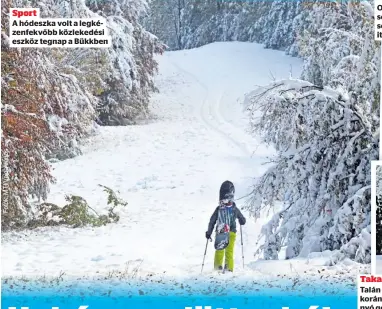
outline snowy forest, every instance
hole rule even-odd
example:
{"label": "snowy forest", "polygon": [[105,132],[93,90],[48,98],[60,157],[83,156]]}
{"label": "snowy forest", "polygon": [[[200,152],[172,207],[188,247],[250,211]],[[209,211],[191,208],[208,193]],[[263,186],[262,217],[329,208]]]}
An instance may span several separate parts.
{"label": "snowy forest", "polygon": [[47,200],[50,185],[55,181],[51,169],[51,163],[81,155],[81,144],[103,126],[130,126],[142,119],[150,119],[150,98],[156,90],[154,79],[157,72],[156,56],[168,50],[187,50],[215,42],[236,41],[262,43],[265,49],[283,50],[288,55],[304,59],[303,74],[289,79],[276,80],[268,86],[254,89],[246,95],[245,103],[249,115],[248,127],[252,134],[261,137],[262,142],[275,148],[277,155],[271,158],[270,167],[254,184],[245,208],[255,219],[265,210],[275,211],[273,217],[262,229],[264,240],[259,249],[266,259],[276,259],[282,247],[286,247],[286,258],[306,257],[312,252],[333,251],[333,262],[346,258],[362,263],[370,263],[371,161],[379,158],[380,44],[374,40],[373,2],[344,1],[338,2],[272,0],[268,1],[182,0],[104,0],[38,1],[43,17],[81,17],[104,16],[108,21],[114,46],[109,49],[12,49],[8,47],[8,7],[34,7],[36,0],[2,0],[2,63],[1,67],[2,123],[2,230],[26,228],[34,214],[31,200]]}
{"label": "snowy forest", "polygon": [[[2,177],[3,181],[2,218],[2,228],[7,229],[25,226],[31,218],[30,198],[46,200],[49,189],[49,185],[54,182],[49,162],[71,158],[80,154],[79,143],[96,132],[98,126],[123,125],[133,124],[137,119],[148,117],[150,93],[155,91],[153,76],[157,69],[157,64],[153,58],[154,53],[163,53],[164,46],[157,38],[143,28],[139,22],[139,17],[147,8],[145,1],[57,1],[53,0],[41,1],[12,1],[2,0],[2,91]],[[25,49],[20,51],[6,47],[9,28],[8,12],[10,7],[33,7],[37,5],[41,8],[41,17],[69,17],[74,18],[103,16],[108,22],[114,46],[109,49]]]}
{"label": "snowy forest", "polygon": [[[247,208],[256,218],[263,209],[273,209],[277,201],[283,201],[283,206],[263,228],[265,242],[260,248],[266,259],[276,259],[282,246],[286,246],[286,257],[307,256],[310,252],[335,251],[333,260],[349,257],[357,262],[370,263],[370,160],[378,159],[379,139],[380,61],[380,44],[373,39],[373,3],[354,1],[335,2],[273,1],[260,2],[204,1],[166,1],[154,0],[146,23],[149,30],[162,39],[172,49],[188,49],[216,41],[246,41],[263,43],[265,48],[284,50],[287,54],[303,58],[304,66],[301,80],[276,81],[267,89],[261,88],[248,95],[247,100],[252,132],[261,135],[264,142],[275,147],[278,154],[272,161],[273,165],[255,184]],[[257,118],[257,111],[262,112],[262,117]]]}

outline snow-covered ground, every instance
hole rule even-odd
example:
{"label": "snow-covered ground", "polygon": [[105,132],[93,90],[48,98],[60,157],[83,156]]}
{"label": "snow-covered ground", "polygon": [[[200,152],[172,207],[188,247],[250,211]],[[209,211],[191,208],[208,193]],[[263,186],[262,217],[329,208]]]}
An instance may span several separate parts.
{"label": "snow-covered ground", "polygon": [[376,258],[376,265],[375,270],[377,274],[382,274],[382,255],[377,255]]}
{"label": "snow-covered ground", "polygon": [[[97,184],[102,184],[120,191],[120,196],[130,204],[121,212],[121,219],[119,223],[97,228],[71,229],[60,227],[38,229],[29,232],[5,233],[2,238],[2,269],[4,277],[56,277],[62,274],[64,278],[92,278],[139,272],[143,276],[156,276],[160,274],[172,277],[199,277],[206,240],[204,236],[210,216],[217,205],[218,192],[221,182],[231,180],[236,185],[237,198],[247,194],[254,177],[261,175],[266,167],[262,164],[272,152],[245,131],[248,123],[240,103],[244,94],[258,85],[266,85],[274,78],[287,78],[291,73],[298,78],[302,65],[301,60],[286,56],[282,52],[263,49],[260,45],[248,43],[215,43],[197,49],[166,53],[158,59],[160,63],[160,73],[156,81],[160,92],[154,96],[152,109],[157,118],[146,124],[124,127],[105,127],[86,145],[82,156],[54,164],[54,174],[58,180],[51,190],[49,202],[64,204],[64,194],[75,194],[83,197],[97,210],[106,209],[106,196]],[[314,277],[318,278],[338,276],[353,281],[359,268],[353,264],[330,267],[324,266],[327,260],[325,253],[310,259],[282,261],[261,261],[254,257],[257,238],[265,219],[255,222],[250,219],[243,229],[245,269],[242,268],[240,233],[236,245],[236,271],[232,276],[244,278],[301,278]],[[218,275],[212,273],[214,246],[209,244],[206,257],[205,274],[211,278]],[[243,199],[236,203],[241,208]]]}

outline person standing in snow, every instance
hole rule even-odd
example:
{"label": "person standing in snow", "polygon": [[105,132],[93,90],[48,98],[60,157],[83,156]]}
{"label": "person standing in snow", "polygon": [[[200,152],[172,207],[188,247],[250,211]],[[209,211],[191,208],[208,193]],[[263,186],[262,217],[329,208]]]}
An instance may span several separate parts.
{"label": "person standing in snow", "polygon": [[210,219],[207,231],[205,235],[207,239],[210,239],[215,225],[217,222],[217,237],[222,232],[228,236],[229,234],[228,244],[224,249],[215,251],[214,264],[214,270],[223,270],[223,262],[225,257],[225,269],[226,269],[232,272],[234,267],[234,248],[236,237],[236,219],[238,219],[240,225],[244,225],[247,221],[235,204],[234,199],[235,189],[233,183],[229,181],[225,181],[221,186],[219,196],[219,205],[215,210]]}

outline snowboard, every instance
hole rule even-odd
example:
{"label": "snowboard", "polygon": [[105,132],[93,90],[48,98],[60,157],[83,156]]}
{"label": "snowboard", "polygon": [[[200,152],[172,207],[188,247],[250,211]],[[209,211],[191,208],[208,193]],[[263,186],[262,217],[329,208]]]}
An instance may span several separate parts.
{"label": "snowboard", "polygon": [[215,241],[214,246],[216,250],[223,250],[228,246],[229,242],[229,232],[220,232],[222,233],[217,233],[215,237]]}

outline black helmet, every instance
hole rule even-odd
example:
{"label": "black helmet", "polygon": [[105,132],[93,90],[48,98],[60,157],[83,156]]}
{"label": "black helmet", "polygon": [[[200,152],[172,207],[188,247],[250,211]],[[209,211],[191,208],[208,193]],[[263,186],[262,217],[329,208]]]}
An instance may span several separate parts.
{"label": "black helmet", "polygon": [[235,188],[233,184],[233,183],[227,180],[228,181],[223,182],[220,188],[219,199],[220,201],[224,199],[234,200]]}

